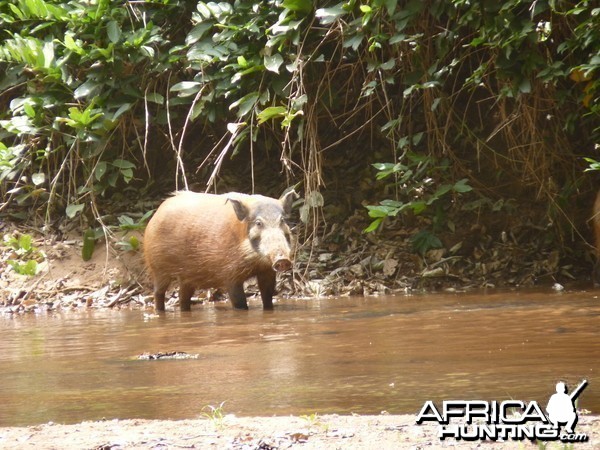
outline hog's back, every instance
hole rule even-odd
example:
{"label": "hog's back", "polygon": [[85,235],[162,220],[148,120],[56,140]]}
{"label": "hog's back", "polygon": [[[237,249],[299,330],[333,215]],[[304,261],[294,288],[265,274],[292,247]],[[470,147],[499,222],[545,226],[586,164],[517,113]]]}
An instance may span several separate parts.
{"label": "hog's back", "polygon": [[226,202],[228,196],[185,192],[179,192],[162,203],[147,226],[144,237],[144,258],[155,282],[167,283],[173,280],[192,285],[199,289],[226,287],[232,283],[249,278],[256,273],[249,243],[246,238],[246,224],[238,220],[231,204]]}

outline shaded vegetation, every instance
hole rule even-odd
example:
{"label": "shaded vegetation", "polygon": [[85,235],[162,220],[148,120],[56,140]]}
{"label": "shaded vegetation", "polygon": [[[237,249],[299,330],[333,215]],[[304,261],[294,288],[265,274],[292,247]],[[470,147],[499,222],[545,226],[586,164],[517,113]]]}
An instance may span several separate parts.
{"label": "shaded vegetation", "polygon": [[279,192],[282,185],[300,185],[305,197],[299,216],[308,225],[305,237],[315,239],[324,220],[341,223],[360,209],[365,218],[354,226],[371,230],[395,224],[416,230],[410,237],[414,250],[422,254],[440,247],[452,248],[452,237],[443,242],[444,234],[453,234],[483,217],[497,223],[497,214],[520,216],[542,228],[541,241],[568,254],[572,241],[584,241],[595,179],[583,170],[598,159],[599,125],[600,10],[590,1],[528,0],[490,1],[446,0],[387,0],[343,1],[280,0],[213,2],[161,0],[128,2],[19,0],[0,2],[0,210],[24,219],[80,218],[85,229],[118,225],[116,217],[108,218],[109,203],[134,200],[180,188]]}

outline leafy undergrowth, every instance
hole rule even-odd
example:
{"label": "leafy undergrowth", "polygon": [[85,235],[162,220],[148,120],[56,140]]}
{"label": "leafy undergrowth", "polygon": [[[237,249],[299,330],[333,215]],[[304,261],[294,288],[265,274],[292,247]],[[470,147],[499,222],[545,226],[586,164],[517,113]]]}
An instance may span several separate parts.
{"label": "leafy undergrowth", "polygon": [[[552,245],[545,229],[524,216],[488,217],[487,222],[473,223],[470,217],[454,218],[455,232],[438,234],[443,247],[420,254],[414,247],[414,236],[425,227],[426,218],[419,218],[410,224],[400,219],[387,222],[385,227],[376,233],[364,234],[369,221],[363,211],[357,211],[343,223],[323,224],[309,240],[304,237],[305,229],[301,226],[296,227],[299,240],[313,243],[298,246],[293,272],[278,276],[279,298],[305,298],[356,295],[383,295],[420,291],[504,287],[508,286],[523,287],[580,281],[588,283],[592,261],[571,260]],[[0,232],[4,237],[0,245],[0,303],[5,313],[81,308],[150,308],[152,304],[151,284],[144,268],[141,248],[122,244],[142,240],[141,230],[125,228],[97,241],[95,250],[88,262],[82,259],[82,230],[45,234],[14,224],[2,223]],[[36,275],[19,274],[15,267],[15,244],[20,241],[33,252],[44,257]],[[219,291],[209,292],[198,291],[194,301],[227,300]],[[172,289],[167,307],[177,307],[176,289]],[[255,284],[251,279],[246,289],[250,296],[259,295]],[[574,249],[574,255],[586,252]]]}
{"label": "leafy undergrowth", "polygon": [[[414,250],[414,238],[422,227],[417,224],[409,228],[398,221],[376,235],[365,235],[360,232],[361,226],[335,226],[325,235],[319,248],[313,253],[307,268],[309,276],[303,287],[305,293],[316,295],[373,295],[420,290],[459,289],[506,287],[529,287],[541,284],[568,283],[578,281],[589,281],[591,261],[585,262],[564,256],[557,247],[551,244],[545,230],[524,217],[507,219],[504,224],[499,224],[497,218],[489,217],[489,226],[483,223],[458,225],[461,231],[440,234],[443,247],[420,254]],[[362,214],[356,213],[347,223],[365,224]]]}

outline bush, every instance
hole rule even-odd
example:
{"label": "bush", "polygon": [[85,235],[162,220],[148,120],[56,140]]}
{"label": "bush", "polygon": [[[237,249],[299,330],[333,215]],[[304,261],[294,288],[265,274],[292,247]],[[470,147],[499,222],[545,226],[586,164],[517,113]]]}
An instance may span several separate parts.
{"label": "bush", "polygon": [[[374,162],[402,163],[408,151],[434,160],[447,159],[448,169],[436,182],[453,187],[465,177],[476,192],[484,185],[487,195],[536,197],[552,202],[569,186],[581,185],[584,156],[594,156],[594,143],[599,142],[598,114],[600,10],[587,1],[572,2],[524,0],[470,2],[465,0],[394,0],[342,1],[278,0],[218,2],[153,1],[139,2],[21,0],[0,2],[0,21],[3,37],[0,52],[0,124],[0,178],[4,195],[24,205],[47,205],[49,213],[60,212],[72,217],[85,211],[100,196],[152,176],[147,160],[175,161],[169,176],[177,187],[188,187],[186,162],[199,160],[201,183],[211,186],[227,159],[244,152],[253,162],[265,160],[275,148],[286,178],[301,179],[308,197],[324,184],[324,162],[337,152],[345,161],[358,161],[365,167]],[[347,179],[348,187],[356,186],[356,180]]]}

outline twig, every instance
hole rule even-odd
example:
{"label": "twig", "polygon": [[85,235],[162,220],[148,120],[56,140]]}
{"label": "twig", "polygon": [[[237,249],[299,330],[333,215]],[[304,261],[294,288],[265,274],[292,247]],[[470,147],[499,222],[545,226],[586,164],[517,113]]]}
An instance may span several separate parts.
{"label": "twig", "polygon": [[[178,183],[178,174],[181,169],[181,174],[184,184],[185,190],[188,190],[188,183],[186,178],[184,165],[181,156],[180,148],[179,150],[175,145],[174,138],[171,121],[170,112],[169,96],[167,94],[166,99],[166,105],[167,119],[170,142],[172,148],[176,154],[177,164],[176,172],[175,177],[175,181],[176,189],[179,190]],[[170,91],[170,80],[171,74],[169,74],[167,93]]]}

